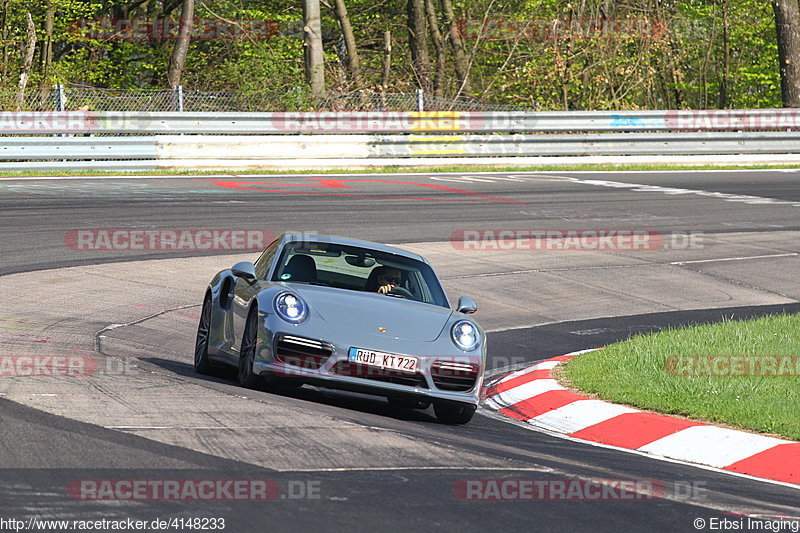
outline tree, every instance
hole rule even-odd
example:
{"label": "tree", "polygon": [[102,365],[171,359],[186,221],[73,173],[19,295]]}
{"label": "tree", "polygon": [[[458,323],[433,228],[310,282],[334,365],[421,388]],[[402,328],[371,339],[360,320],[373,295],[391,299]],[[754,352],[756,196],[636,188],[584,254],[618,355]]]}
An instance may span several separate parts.
{"label": "tree", "polygon": [[325,96],[324,60],[320,8],[319,0],[305,0],[304,5],[304,25],[305,53],[304,53],[306,72],[306,79],[311,88],[312,95],[317,98]]}
{"label": "tree", "polygon": [[418,87],[428,90],[430,85],[430,63],[428,49],[426,18],[424,0],[407,0],[407,9],[409,40],[412,62],[411,66],[418,83]]}
{"label": "tree", "polygon": [[425,8],[428,21],[434,46],[436,62],[436,67],[434,73],[433,91],[435,96],[442,97],[445,75],[446,61],[444,39],[438,27],[438,19],[433,0],[425,0]]}
{"label": "tree", "polygon": [[24,94],[27,85],[34,56],[36,43],[37,41],[34,23],[30,12],[26,12],[27,32],[27,38],[25,46],[23,49],[23,67],[19,79],[17,98],[17,109],[21,111],[24,101]]}
{"label": "tree", "polygon": [[0,38],[2,41],[2,75],[0,79],[3,85],[5,85],[8,72],[8,67],[9,53],[8,55],[9,45],[8,41],[9,35],[8,21],[9,19],[9,0],[2,0],[2,17],[0,20]]}
{"label": "tree", "polygon": [[52,63],[53,43],[54,15],[55,8],[53,4],[50,0],[46,0],[45,19],[45,40],[42,44],[42,49],[40,54],[43,79],[46,79],[48,74],[49,69]]}
{"label": "tree", "polygon": [[774,0],[773,5],[775,16],[781,84],[781,94],[784,107],[800,107],[800,9],[798,5],[798,0]]}
{"label": "tree", "polygon": [[454,64],[460,86],[457,91],[457,95],[464,94],[470,95],[471,91],[469,72],[469,60],[465,51],[463,42],[456,21],[452,5],[450,0],[442,0],[442,2],[447,24],[449,28],[448,39],[454,51],[455,65]]}
{"label": "tree", "polygon": [[363,79],[361,75],[360,61],[355,37],[344,0],[335,0],[335,13],[339,22],[341,31],[344,38],[347,55],[347,65],[356,87],[360,89],[363,85]]}
{"label": "tree", "polygon": [[194,16],[195,0],[182,0],[181,16],[179,34],[175,44],[169,64],[168,77],[168,83],[171,88],[181,84],[181,78],[184,68],[191,38]]}

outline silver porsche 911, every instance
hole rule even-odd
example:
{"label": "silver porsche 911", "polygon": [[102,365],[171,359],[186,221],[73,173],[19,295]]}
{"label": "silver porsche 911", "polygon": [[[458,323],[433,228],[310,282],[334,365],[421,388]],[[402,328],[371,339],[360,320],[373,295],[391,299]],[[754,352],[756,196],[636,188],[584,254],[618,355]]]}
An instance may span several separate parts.
{"label": "silver porsche 911", "polygon": [[480,326],[465,315],[476,312],[475,302],[462,296],[455,310],[451,308],[440,283],[429,263],[417,254],[381,244],[323,235],[284,234],[267,247],[255,263],[241,262],[215,276],[206,290],[196,341],[194,369],[203,374],[213,373],[220,364],[237,367],[239,384],[252,388],[265,384],[292,386],[307,384],[384,396],[397,407],[426,409],[432,403],[439,421],[452,424],[468,423],[476,410],[486,361],[486,338]]}

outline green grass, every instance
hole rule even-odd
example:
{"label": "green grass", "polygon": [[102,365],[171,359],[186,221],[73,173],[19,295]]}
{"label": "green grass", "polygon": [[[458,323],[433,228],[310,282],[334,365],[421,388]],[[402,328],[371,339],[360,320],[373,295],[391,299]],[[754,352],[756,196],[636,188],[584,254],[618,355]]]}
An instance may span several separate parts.
{"label": "green grass", "polygon": [[117,175],[133,176],[142,175],[215,175],[224,174],[243,175],[261,174],[265,175],[282,174],[316,175],[321,174],[350,173],[354,174],[365,173],[436,173],[449,172],[468,173],[489,171],[496,172],[530,172],[551,171],[558,172],[581,171],[631,171],[664,170],[672,171],[690,170],[783,169],[800,168],[795,164],[756,164],[752,165],[742,164],[737,165],[687,164],[680,165],[660,164],[604,164],[517,166],[511,166],[499,164],[495,166],[480,165],[470,165],[466,159],[464,165],[420,168],[420,167],[389,166],[377,168],[349,169],[308,169],[304,170],[282,169],[265,170],[231,169],[200,170],[162,169],[151,171],[115,171],[93,170],[80,171],[62,170],[0,171],[0,177],[32,177],[45,175],[68,176],[94,176]]}
{"label": "green grass", "polygon": [[[638,335],[604,349],[576,356],[565,365],[560,373],[572,386],[603,399],[659,412],[684,416],[708,422],[725,424],[763,433],[773,434],[800,441],[800,369],[796,363],[800,359],[800,315],[783,314],[747,321],[726,320],[721,323],[666,330],[652,335]],[[791,373],[784,367],[778,367],[778,376],[756,375],[696,375],[720,373],[704,371],[696,362],[691,368],[684,366],[679,370],[672,366],[679,356],[715,356],[795,356],[795,359],[772,357],[780,361],[794,361]],[[747,373],[747,367],[743,366],[740,373]],[[730,362],[729,357],[719,360]],[[749,360],[761,362],[763,358]]]}

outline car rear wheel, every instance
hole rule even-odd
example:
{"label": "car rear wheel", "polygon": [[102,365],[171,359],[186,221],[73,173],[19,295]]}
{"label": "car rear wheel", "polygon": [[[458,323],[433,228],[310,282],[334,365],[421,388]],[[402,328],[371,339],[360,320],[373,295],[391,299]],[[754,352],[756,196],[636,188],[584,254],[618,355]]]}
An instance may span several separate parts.
{"label": "car rear wheel", "polygon": [[440,403],[438,402],[434,404],[434,411],[437,417],[442,423],[455,425],[468,423],[473,417],[476,410],[475,406],[467,404]]}
{"label": "car rear wheel", "polygon": [[249,314],[246,322],[241,345],[238,372],[237,376],[239,384],[244,387],[254,389],[262,385],[263,381],[261,376],[253,372],[253,367],[256,349],[258,323],[257,325],[258,314],[257,309],[253,308]]}
{"label": "car rear wheel", "polygon": [[210,296],[206,296],[201,311],[196,340],[194,362],[194,368],[197,373],[208,375],[213,375],[216,369],[212,364],[208,356],[208,346],[210,337],[211,323],[211,310],[212,304]]}

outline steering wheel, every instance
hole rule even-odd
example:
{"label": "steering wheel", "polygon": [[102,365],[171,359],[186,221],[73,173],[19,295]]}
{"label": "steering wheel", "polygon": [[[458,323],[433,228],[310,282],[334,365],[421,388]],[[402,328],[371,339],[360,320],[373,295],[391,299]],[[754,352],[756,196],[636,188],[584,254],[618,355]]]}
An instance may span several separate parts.
{"label": "steering wheel", "polygon": [[399,286],[395,286],[386,294],[394,296],[409,299],[413,299],[413,295],[408,289]]}

